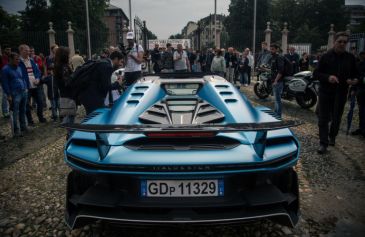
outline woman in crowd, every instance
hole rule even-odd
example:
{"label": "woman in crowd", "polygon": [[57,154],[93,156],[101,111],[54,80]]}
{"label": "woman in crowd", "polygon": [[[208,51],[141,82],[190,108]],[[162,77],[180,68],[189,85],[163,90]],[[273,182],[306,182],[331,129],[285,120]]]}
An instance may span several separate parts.
{"label": "woman in crowd", "polygon": [[[60,93],[60,98],[65,98],[72,99],[73,95],[72,94],[72,89],[68,86],[67,85],[66,81],[70,80],[70,78],[72,71],[69,65],[69,56],[70,52],[69,48],[61,46],[56,51],[55,56],[54,75],[55,83],[56,83]],[[66,115],[63,119],[62,123],[73,123],[75,118],[75,115],[69,114],[71,115]],[[63,108],[61,107],[63,107],[62,102],[59,103],[61,103],[60,108],[60,112]]]}

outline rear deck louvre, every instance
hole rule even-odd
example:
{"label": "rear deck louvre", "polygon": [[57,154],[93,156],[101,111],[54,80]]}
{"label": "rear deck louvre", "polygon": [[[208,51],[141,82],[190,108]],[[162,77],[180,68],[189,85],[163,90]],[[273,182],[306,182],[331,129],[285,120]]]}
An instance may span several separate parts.
{"label": "rear deck louvre", "polygon": [[228,103],[233,103],[237,102],[237,99],[225,99],[225,102]]}
{"label": "rear deck louvre", "polygon": [[219,93],[221,94],[219,95],[231,95],[234,93],[230,91],[223,91]]}

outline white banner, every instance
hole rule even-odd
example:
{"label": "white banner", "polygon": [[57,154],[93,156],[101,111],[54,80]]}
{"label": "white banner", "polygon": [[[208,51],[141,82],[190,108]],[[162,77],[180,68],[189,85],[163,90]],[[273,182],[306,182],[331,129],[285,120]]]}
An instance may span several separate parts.
{"label": "white banner", "polygon": [[184,49],[192,47],[191,46],[191,40],[189,39],[157,39],[155,40],[149,40],[149,48],[150,50],[154,48],[155,44],[159,44],[159,47],[166,47],[166,44],[169,43],[170,43],[173,48],[175,49],[177,48],[177,44],[182,44],[182,45]]}

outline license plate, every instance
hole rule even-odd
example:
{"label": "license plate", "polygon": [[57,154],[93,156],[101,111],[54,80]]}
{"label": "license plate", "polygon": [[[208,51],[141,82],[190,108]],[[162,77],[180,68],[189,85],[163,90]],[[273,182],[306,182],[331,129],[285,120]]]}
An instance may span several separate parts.
{"label": "license plate", "polygon": [[216,179],[212,180],[141,180],[141,196],[146,197],[205,197],[224,196],[224,184],[223,179]]}

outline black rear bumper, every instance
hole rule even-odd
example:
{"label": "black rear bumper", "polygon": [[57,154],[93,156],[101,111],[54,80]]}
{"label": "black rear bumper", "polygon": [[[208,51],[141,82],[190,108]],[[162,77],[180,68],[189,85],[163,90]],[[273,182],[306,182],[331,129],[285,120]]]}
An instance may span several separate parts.
{"label": "black rear bumper", "polygon": [[225,177],[226,188],[224,197],[176,198],[142,198],[138,193],[138,178],[109,176],[93,176],[81,174],[74,171],[69,174],[67,186],[66,223],[71,228],[78,228],[91,222],[98,220],[122,224],[143,225],[168,225],[191,224],[199,225],[220,224],[232,224],[267,218],[284,225],[294,227],[299,220],[299,198],[297,174],[291,168],[278,173],[249,175],[236,175]]}

